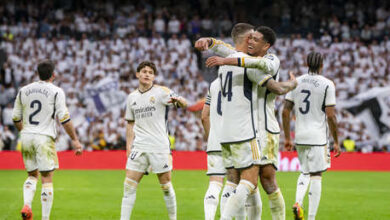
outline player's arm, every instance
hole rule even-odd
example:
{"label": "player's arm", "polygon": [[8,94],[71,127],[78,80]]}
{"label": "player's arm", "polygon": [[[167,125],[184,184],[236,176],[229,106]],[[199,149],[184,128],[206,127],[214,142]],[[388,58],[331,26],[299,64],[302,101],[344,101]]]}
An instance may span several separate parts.
{"label": "player's arm", "polygon": [[339,157],[341,153],[339,144],[338,133],[338,129],[336,113],[335,107],[336,103],[335,85],[332,81],[326,88],[325,93],[325,111],[329,128],[334,141],[333,147],[335,154],[336,152],[335,157]]}
{"label": "player's arm", "polygon": [[230,58],[226,58],[215,56],[210,57],[206,61],[206,66],[209,67],[225,65],[230,65],[248,68],[255,68],[270,74],[277,71],[274,59],[271,55],[266,58],[266,57],[249,57]]}
{"label": "player's arm", "polygon": [[18,130],[19,131],[21,131],[23,129],[22,114],[23,110],[22,109],[21,96],[21,92],[20,90],[15,100],[14,105],[12,116],[12,119],[15,126]]}
{"label": "player's arm", "polygon": [[65,94],[64,94],[63,90],[61,90],[56,94],[55,103],[55,107],[56,111],[55,114],[64,128],[69,137],[71,138],[72,144],[76,150],[75,153],[77,155],[81,155],[82,153],[82,146],[80,142],[76,133],[76,131],[70,118],[70,115],[66,106]]}
{"label": "player's arm", "polygon": [[285,149],[289,151],[292,150],[293,145],[292,142],[290,134],[290,119],[291,114],[294,104],[293,102],[287,99],[284,102],[284,106],[282,114],[282,119],[283,129],[285,137]]}
{"label": "player's arm", "polygon": [[187,106],[187,101],[184,97],[178,96],[172,96],[171,98],[170,96],[170,101],[167,103],[172,103],[175,107],[182,108],[186,108]]}
{"label": "player's arm", "polygon": [[277,95],[283,95],[296,88],[297,84],[297,81],[294,74],[291,72],[289,72],[290,78],[288,81],[283,82],[279,82],[273,79],[268,80],[265,85],[268,90]]}
{"label": "player's arm", "polygon": [[203,127],[205,131],[205,140],[207,140],[209,135],[210,127],[210,104],[211,98],[209,94],[208,93],[206,100],[206,101],[203,107],[201,115],[201,119]]}
{"label": "player's arm", "polygon": [[131,150],[133,143],[135,134],[134,136],[134,132],[133,129],[134,127],[134,121],[128,121],[126,125],[126,153],[128,158],[131,152]]}
{"label": "player's arm", "polygon": [[219,56],[226,57],[236,52],[236,50],[231,45],[224,42],[220,40],[216,40],[215,38],[199,38],[195,43],[195,48],[199,50],[200,51],[204,51],[209,49]]}

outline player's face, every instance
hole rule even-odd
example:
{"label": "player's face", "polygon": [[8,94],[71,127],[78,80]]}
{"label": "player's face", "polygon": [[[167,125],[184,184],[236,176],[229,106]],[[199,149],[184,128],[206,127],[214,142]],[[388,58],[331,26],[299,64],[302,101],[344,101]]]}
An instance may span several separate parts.
{"label": "player's face", "polygon": [[254,56],[259,56],[261,55],[268,50],[269,46],[269,42],[268,44],[264,39],[263,36],[260,32],[254,31],[256,32],[251,33],[248,40],[248,54]]}
{"label": "player's face", "polygon": [[138,78],[140,83],[146,85],[151,85],[153,83],[155,76],[154,71],[151,67],[147,66],[146,66],[140,70],[140,71],[136,73],[137,78]]}

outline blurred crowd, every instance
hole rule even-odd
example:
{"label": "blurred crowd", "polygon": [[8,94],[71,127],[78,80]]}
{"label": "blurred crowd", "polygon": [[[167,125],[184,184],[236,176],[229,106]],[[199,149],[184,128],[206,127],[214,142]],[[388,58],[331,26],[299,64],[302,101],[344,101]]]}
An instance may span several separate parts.
{"label": "blurred crowd", "polygon": [[[11,119],[13,100],[19,87],[38,79],[34,72],[38,60],[48,58],[56,61],[57,75],[55,84],[63,88],[67,94],[67,103],[81,140],[88,149],[123,149],[125,140],[124,106],[103,112],[98,112],[86,90],[94,86],[107,77],[119,81],[119,90],[126,94],[136,89],[138,82],[135,77],[135,68],[142,60],[150,60],[156,63],[158,69],[157,84],[165,85],[186,98],[193,104],[206,95],[210,79],[209,70],[204,69],[203,59],[210,54],[201,54],[194,50],[192,46],[194,40],[201,36],[214,36],[230,42],[229,34],[234,22],[249,22],[255,25],[265,24],[276,29],[279,37],[273,50],[281,59],[281,80],[286,80],[288,71],[293,71],[299,75],[307,72],[305,65],[305,55],[315,48],[326,55],[324,74],[336,83],[338,102],[345,100],[370,88],[390,85],[390,41],[388,37],[390,30],[390,4],[386,1],[328,1],[320,0],[313,3],[307,1],[299,0],[293,2],[284,0],[274,1],[263,0],[254,5],[250,2],[229,0],[225,1],[147,1],[127,2],[116,0],[90,3],[84,0],[78,1],[12,1],[0,5],[0,62],[1,66],[0,79],[0,145],[5,149],[14,149],[17,144],[17,135]],[[198,113],[181,110],[171,109],[169,116],[170,121],[169,128],[171,139],[177,150],[201,150],[206,148]],[[354,150],[367,152],[383,150],[386,146],[382,146],[364,129],[365,125],[346,110],[338,109],[341,140],[354,140]],[[69,140],[61,128],[57,144],[58,151],[70,148]],[[283,97],[278,97],[278,115],[281,110]]]}

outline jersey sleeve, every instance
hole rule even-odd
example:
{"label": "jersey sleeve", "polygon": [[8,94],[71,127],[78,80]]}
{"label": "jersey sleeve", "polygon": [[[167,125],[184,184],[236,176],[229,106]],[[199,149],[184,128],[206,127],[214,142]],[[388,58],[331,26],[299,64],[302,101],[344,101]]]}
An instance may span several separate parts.
{"label": "jersey sleeve", "polygon": [[285,99],[289,101],[294,102],[293,98],[293,94],[292,94],[294,90],[290,91],[286,94]]}
{"label": "jersey sleeve", "polygon": [[237,52],[231,45],[224,42],[220,40],[217,40],[213,38],[210,39],[212,39],[212,43],[209,47],[209,49],[219,56],[226,57],[232,54]]}
{"label": "jersey sleeve", "polygon": [[21,92],[20,90],[15,100],[14,105],[13,111],[12,114],[12,120],[15,122],[20,122],[22,119],[22,114],[23,112],[21,100]]}
{"label": "jersey sleeve", "polygon": [[132,102],[131,96],[129,95],[126,102],[125,118],[126,121],[135,121],[134,113],[131,108]]}
{"label": "jersey sleeve", "polygon": [[255,68],[272,75],[276,74],[279,68],[280,62],[278,58],[274,55],[272,54],[268,54],[263,57],[242,57],[238,59],[238,66],[249,68]]}
{"label": "jersey sleeve", "polygon": [[55,114],[59,120],[61,124],[65,124],[66,122],[70,121],[70,115],[66,105],[66,100],[64,91],[61,88],[55,95],[54,100],[55,98]]}
{"label": "jersey sleeve", "polygon": [[334,106],[336,105],[336,101],[335,86],[333,82],[331,82],[327,87],[325,97],[325,107]]}
{"label": "jersey sleeve", "polygon": [[162,90],[162,103],[165,105],[169,105],[169,106],[173,104],[170,101],[172,97],[178,97],[178,95],[174,92],[168,88],[163,86],[160,86],[160,87]]}
{"label": "jersey sleeve", "polygon": [[264,83],[268,81],[268,80],[272,78],[272,75],[266,73],[258,69],[250,68],[248,68],[247,71],[247,75],[250,80],[260,86],[264,85]]}

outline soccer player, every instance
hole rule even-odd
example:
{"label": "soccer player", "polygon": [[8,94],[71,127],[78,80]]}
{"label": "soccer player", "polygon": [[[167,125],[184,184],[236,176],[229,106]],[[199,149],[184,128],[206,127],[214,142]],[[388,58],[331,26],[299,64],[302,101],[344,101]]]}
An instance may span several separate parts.
{"label": "soccer player", "polygon": [[167,123],[168,107],[172,105],[183,108],[187,106],[187,101],[183,98],[178,96],[168,88],[162,86],[154,85],[153,82],[157,73],[156,67],[154,63],[148,61],[144,61],[138,65],[136,75],[139,81],[139,86],[137,90],[129,94],[126,105],[126,113],[125,118],[128,122],[126,128],[126,144],[127,154],[126,177],[124,183],[124,191],[121,209],[121,219],[126,220],[130,219],[133,206],[135,202],[137,186],[150,165],[153,172],[156,173],[164,194],[164,198],[170,219],[172,220],[176,219],[176,199],[175,192],[171,183],[171,176],[172,164],[170,152],[170,145],[168,137]]}
{"label": "soccer player", "polygon": [[[290,80],[286,82],[277,82],[279,75],[280,62],[276,55],[272,54],[268,54],[268,49],[273,45],[276,40],[276,36],[274,32],[271,28],[264,26],[260,26],[252,33],[248,42],[248,54],[256,57],[227,58],[215,57],[209,58],[206,62],[206,66],[227,65],[237,65],[249,68],[255,68],[273,76],[269,80],[259,87],[258,92],[259,100],[258,104],[259,112],[259,120],[258,122],[261,151],[260,170],[260,181],[269,198],[271,213],[273,219],[285,219],[285,206],[284,199],[280,190],[277,185],[275,174],[277,167],[277,158],[279,146],[279,137],[280,129],[274,113],[276,95],[284,94],[296,87],[297,83],[293,74],[290,72]],[[229,54],[228,47],[222,44],[218,44],[222,47],[220,55]]]}
{"label": "soccer player", "polygon": [[[283,127],[285,135],[285,148],[290,151],[293,146],[290,135],[290,114],[293,108],[296,116],[295,135],[295,142],[302,173],[298,179],[296,195],[296,202],[293,207],[295,219],[303,219],[304,216],[302,207],[308,184],[310,183],[308,219],[314,220],[316,215],[320,200],[321,194],[321,181],[322,173],[329,167],[330,161],[330,155],[328,150],[327,129],[326,120],[334,141],[333,148],[335,152],[335,157],[340,156],[340,150],[337,129],[337,121],[335,111],[336,98],[335,91],[335,86],[333,82],[321,75],[323,67],[323,55],[317,52],[311,52],[307,57],[308,73],[297,78],[298,82],[297,88],[287,94],[285,98],[283,113]],[[310,174],[310,181],[306,176]]]}
{"label": "soccer player", "polygon": [[37,71],[39,75],[40,81],[32,83],[20,89],[16,98],[13,111],[13,120],[16,127],[21,133],[21,137],[22,153],[25,167],[29,176],[24,183],[23,190],[24,206],[21,213],[23,219],[32,219],[32,201],[35,194],[39,173],[41,174],[42,186],[41,196],[42,210],[42,220],[49,219],[53,200],[53,187],[52,180],[54,171],[58,166],[58,160],[55,146],[56,130],[56,116],[65,129],[72,141],[72,143],[76,150],[76,155],[82,155],[82,147],[77,136],[66,105],[64,91],[60,88],[52,84],[55,77],[54,71],[55,67],[54,63],[49,60],[43,60],[38,64]]}

